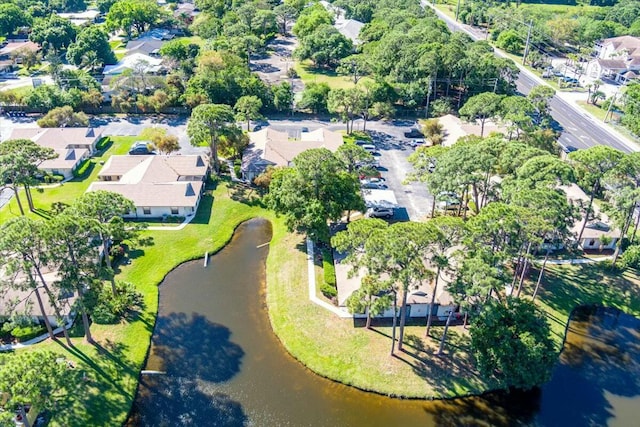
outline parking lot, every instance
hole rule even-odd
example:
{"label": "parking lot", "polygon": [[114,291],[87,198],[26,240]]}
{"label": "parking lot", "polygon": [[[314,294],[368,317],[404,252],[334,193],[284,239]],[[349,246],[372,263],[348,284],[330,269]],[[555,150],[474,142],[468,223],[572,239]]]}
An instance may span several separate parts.
{"label": "parking lot", "polygon": [[412,169],[407,159],[410,154],[414,152],[414,148],[409,145],[407,140],[402,134],[404,128],[399,128],[399,134],[394,135],[381,131],[372,132],[373,141],[378,150],[378,157],[381,173],[389,190],[393,191],[399,206],[395,211],[393,220],[407,220],[420,221],[429,215],[432,202],[432,198],[423,183],[404,183],[407,175]]}

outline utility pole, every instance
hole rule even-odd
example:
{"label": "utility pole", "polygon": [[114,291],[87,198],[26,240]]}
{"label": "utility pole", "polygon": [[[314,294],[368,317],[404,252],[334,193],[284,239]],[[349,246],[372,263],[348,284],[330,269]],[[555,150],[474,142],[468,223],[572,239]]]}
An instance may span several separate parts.
{"label": "utility pole", "polygon": [[615,103],[618,93],[618,91],[616,91],[610,101],[607,111],[603,120],[603,123],[607,123],[607,120],[612,110],[612,108]]}
{"label": "utility pole", "polygon": [[425,118],[427,118],[429,117],[430,97],[431,99],[432,87],[433,80],[430,76],[429,79],[429,86],[428,90],[426,103],[425,110]]}
{"label": "utility pole", "polygon": [[528,55],[529,51],[531,35],[533,21],[531,20],[530,19],[529,26],[526,41],[526,45],[525,45],[522,63],[524,66]]}
{"label": "utility pole", "polygon": [[455,17],[455,21],[457,22],[458,20],[460,8],[460,0],[457,0],[456,10]]}

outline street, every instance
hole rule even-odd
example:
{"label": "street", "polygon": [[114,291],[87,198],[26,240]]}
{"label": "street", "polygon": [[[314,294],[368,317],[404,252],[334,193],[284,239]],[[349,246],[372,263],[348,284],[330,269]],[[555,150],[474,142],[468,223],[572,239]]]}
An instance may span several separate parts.
{"label": "street", "polygon": [[[561,98],[561,95],[557,93],[550,102],[551,115],[558,123],[562,132],[558,142],[565,147],[574,147],[580,149],[588,148],[597,145],[607,145],[625,152],[638,151],[639,147],[632,142],[618,136],[616,132],[610,129],[576,105]],[[420,0],[423,7],[431,7],[435,12],[447,25],[451,31],[462,31],[466,33],[474,40],[485,40],[486,34],[484,30],[467,26],[455,21],[424,0]],[[533,86],[545,83],[529,71],[517,64],[521,70],[516,85],[518,91],[524,95],[528,94]],[[493,51],[498,56],[503,56],[497,50]]]}

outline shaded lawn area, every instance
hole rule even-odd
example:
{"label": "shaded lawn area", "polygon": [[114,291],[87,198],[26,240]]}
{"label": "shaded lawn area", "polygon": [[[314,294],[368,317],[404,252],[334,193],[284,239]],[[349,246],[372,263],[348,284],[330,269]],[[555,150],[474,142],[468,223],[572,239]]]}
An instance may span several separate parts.
{"label": "shaded lawn area", "polygon": [[[294,67],[299,76],[305,85],[311,83],[327,83],[331,89],[347,89],[355,86],[352,79],[348,76],[338,75],[335,71],[329,70],[316,69],[312,66],[310,61],[307,60],[302,62],[296,61]],[[360,80],[359,83],[367,80],[366,76]]]}
{"label": "shaded lawn area", "polygon": [[284,346],[295,358],[320,375],[366,390],[374,390],[382,394],[426,398],[452,396],[483,392],[487,387],[473,369],[473,363],[466,351],[468,344],[468,336],[462,327],[450,327],[451,338],[446,348],[446,357],[437,357],[433,354],[437,349],[443,327],[432,327],[433,339],[424,340],[425,326],[410,326],[406,327],[405,352],[390,357],[391,335],[391,326],[377,326],[372,330],[354,326],[353,319],[341,319],[309,301],[307,294],[307,270],[304,240],[301,236],[289,234],[281,227],[274,227],[274,234],[267,263],[267,301],[272,327]]}
{"label": "shaded lawn area", "polygon": [[[101,162],[105,162],[111,155],[118,155],[127,154],[131,144],[138,138],[135,136],[114,136],[105,142],[104,149],[95,156],[89,160],[92,164],[88,170],[88,176],[79,177],[61,184],[45,184],[40,188],[33,188],[32,192],[34,204],[36,211],[30,213],[26,198],[22,189],[19,194],[26,215],[35,218],[49,218],[53,202],[59,202],[67,204],[71,204],[80,196],[84,193],[91,183],[96,180],[98,174],[102,167]],[[10,202],[0,210],[0,224],[13,217],[20,216],[20,211],[15,197],[13,197]]]}
{"label": "shaded lawn area", "polygon": [[[547,265],[540,291],[536,303],[546,312],[554,334],[553,339],[561,346],[570,312],[577,306],[594,304],[609,307],[614,307],[634,316],[640,316],[640,282],[637,271],[630,269],[623,272],[608,271],[601,264],[581,264],[579,265]],[[532,295],[534,283],[529,283],[529,286],[522,292],[526,295]],[[533,268],[530,277],[537,278],[538,270]]]}
{"label": "shaded lawn area", "polygon": [[79,393],[75,400],[74,414],[55,413],[51,425],[74,426],[101,425],[122,425],[126,419],[135,395],[139,372],[142,367],[150,342],[158,306],[158,285],[169,271],[185,261],[202,257],[205,252],[215,253],[229,241],[236,227],[246,220],[258,216],[270,219],[282,237],[284,228],[281,220],[275,219],[272,214],[257,206],[251,206],[232,199],[233,192],[227,190],[227,183],[221,183],[213,193],[204,196],[199,210],[193,222],[180,231],[145,231],[142,236],[149,242],[146,246],[131,247],[127,257],[131,260],[131,264],[121,264],[116,267],[117,280],[133,282],[144,295],[145,308],[131,318],[116,325],[92,325],[92,333],[99,345],[94,347],[81,342],[81,326],[76,328],[75,348],[69,350],[56,342],[46,341],[25,351],[48,349],[58,352],[64,357],[76,361],[76,369],[82,369],[90,380],[78,384]]}

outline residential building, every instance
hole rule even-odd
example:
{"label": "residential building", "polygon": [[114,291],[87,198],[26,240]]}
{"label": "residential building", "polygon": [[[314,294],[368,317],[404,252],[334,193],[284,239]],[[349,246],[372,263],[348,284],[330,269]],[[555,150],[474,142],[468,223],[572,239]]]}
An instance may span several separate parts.
{"label": "residential building", "polygon": [[[21,290],[9,288],[4,292],[0,293],[0,318],[4,317],[8,317],[14,314],[19,314],[31,317],[35,321],[42,320],[43,317],[34,292],[31,290]],[[62,317],[63,322],[67,321],[76,297],[72,291],[58,296],[56,302],[58,308]],[[49,297],[41,287],[40,293],[43,303],[45,314],[52,325],[59,326],[59,320],[56,315],[55,309]],[[47,283],[52,283],[58,279],[58,274],[44,269],[43,276]],[[24,274],[15,278],[19,282],[25,280]],[[0,270],[0,280],[6,280],[5,274]]]}
{"label": "residential building", "polygon": [[[590,216],[591,220],[586,225],[578,244],[583,250],[610,250],[615,249],[618,240],[621,236],[620,230],[615,227],[607,215],[601,211],[595,202],[592,208],[593,212]],[[589,197],[580,187],[575,184],[560,187],[566,194],[569,201],[575,205],[586,207],[589,202]],[[576,239],[580,233],[581,228],[584,223],[584,216],[572,226],[570,230]],[[604,235],[607,239],[602,239]]]}
{"label": "residential building", "polygon": [[53,174],[61,175],[66,179],[71,178],[73,173],[83,160],[87,159],[95,153],[97,144],[102,137],[102,132],[94,128],[81,127],[83,128],[14,128],[7,139],[29,139],[41,146],[51,148],[58,154],[57,158],[44,161],[39,165],[39,169],[48,173]]}
{"label": "residential building", "polygon": [[640,71],[640,38],[629,35],[605,39],[597,43],[594,48],[596,54],[596,58],[588,63],[586,70],[587,75],[596,78],[607,78],[620,83],[625,83],[632,79],[636,78]]}
{"label": "residential building", "polygon": [[160,56],[159,52],[162,47],[167,41],[160,39],[148,36],[129,41],[126,46],[126,56],[129,56],[138,53],[154,57],[158,57]]}
{"label": "residential building", "polygon": [[128,54],[120,60],[117,64],[105,66],[103,72],[105,76],[122,74],[127,69],[139,71],[145,74],[160,74],[164,71],[164,67],[162,65],[163,60],[158,57],[145,54],[137,51],[136,53]]}
{"label": "residential building", "polygon": [[342,134],[324,129],[320,129],[310,132],[301,132],[299,138],[290,138],[288,133],[267,127],[259,131],[249,133],[250,144],[244,152],[241,168],[243,179],[251,182],[269,166],[289,166],[294,158],[299,154],[307,150],[317,148],[326,148],[334,153],[343,143]]}
{"label": "residential building", "polygon": [[179,155],[171,156],[149,155],[137,155],[135,156],[113,156],[107,161],[98,175],[98,180],[90,185],[87,192],[101,190],[111,191],[120,194],[134,202],[136,210],[123,217],[128,218],[157,218],[171,216],[190,216],[196,213],[204,188],[204,183],[209,171],[209,166],[205,158],[200,155]]}
{"label": "residential building", "polygon": [[79,26],[87,25],[96,22],[96,18],[100,15],[100,11],[95,9],[91,10],[87,10],[80,12],[58,13],[57,14],[59,17],[67,19],[74,25]]}

